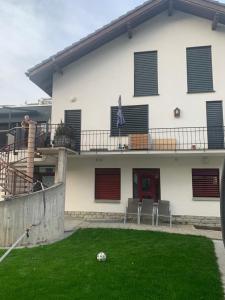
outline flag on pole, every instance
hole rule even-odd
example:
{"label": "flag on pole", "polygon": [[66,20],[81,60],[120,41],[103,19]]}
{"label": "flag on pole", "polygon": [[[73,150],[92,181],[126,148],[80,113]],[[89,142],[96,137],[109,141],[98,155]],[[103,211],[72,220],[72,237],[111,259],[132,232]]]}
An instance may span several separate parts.
{"label": "flag on pole", "polygon": [[124,124],[125,126],[126,121],[125,123],[125,119],[123,115],[121,100],[121,94],[119,97],[118,104],[117,119],[117,128],[119,128],[123,127]]}

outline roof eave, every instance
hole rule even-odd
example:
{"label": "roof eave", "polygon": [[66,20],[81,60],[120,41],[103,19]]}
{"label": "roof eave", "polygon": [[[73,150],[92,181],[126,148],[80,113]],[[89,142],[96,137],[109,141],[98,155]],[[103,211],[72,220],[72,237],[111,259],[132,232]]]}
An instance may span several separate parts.
{"label": "roof eave", "polygon": [[[128,31],[127,24],[133,28],[134,28],[152,17],[168,8],[170,0],[153,0],[147,2],[100,29],[76,43],[52,56],[41,63],[29,69],[26,73],[30,80],[37,85],[49,95],[52,96],[52,78],[54,73],[59,69],[61,69],[105,44]],[[174,8],[178,10],[209,19],[213,19],[215,13],[220,14],[220,23],[225,24],[225,5],[208,0],[172,0]]]}

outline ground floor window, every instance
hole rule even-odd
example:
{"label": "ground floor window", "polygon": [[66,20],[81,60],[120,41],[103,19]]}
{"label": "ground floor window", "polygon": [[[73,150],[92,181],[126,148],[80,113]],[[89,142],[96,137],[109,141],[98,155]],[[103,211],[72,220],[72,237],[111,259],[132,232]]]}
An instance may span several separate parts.
{"label": "ground floor window", "polygon": [[55,167],[53,166],[35,166],[34,169],[34,179],[39,180],[46,186],[49,187],[53,185],[54,185],[55,177]]}
{"label": "ground floor window", "polygon": [[121,182],[121,178],[120,169],[118,168],[96,168],[95,171],[95,199],[98,200],[120,200]]}
{"label": "ground floor window", "polygon": [[193,197],[213,197],[217,198],[220,197],[219,178],[219,169],[192,169],[192,181]]}

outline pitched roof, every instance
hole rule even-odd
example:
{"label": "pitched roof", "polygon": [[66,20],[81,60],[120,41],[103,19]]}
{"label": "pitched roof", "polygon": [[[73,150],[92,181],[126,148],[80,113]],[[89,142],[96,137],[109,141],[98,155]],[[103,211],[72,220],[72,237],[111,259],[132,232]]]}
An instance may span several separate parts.
{"label": "pitched roof", "polygon": [[85,55],[123,34],[127,32],[149,19],[155,16],[165,10],[169,11],[173,9],[179,10],[188,13],[214,21],[225,25],[225,5],[219,2],[210,0],[150,0],[148,1],[125,14],[82,39],[36,65],[28,70],[26,73],[30,80],[51,96],[52,94],[52,76],[54,72],[61,72],[61,69]]}

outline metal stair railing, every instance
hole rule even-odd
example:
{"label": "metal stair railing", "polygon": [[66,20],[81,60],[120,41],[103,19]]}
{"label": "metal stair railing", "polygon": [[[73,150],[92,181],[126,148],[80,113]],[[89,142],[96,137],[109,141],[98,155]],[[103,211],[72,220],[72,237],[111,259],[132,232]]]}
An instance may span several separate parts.
{"label": "metal stair railing", "polygon": [[32,191],[33,185],[35,181],[30,177],[16,168],[0,159],[0,166],[1,164],[0,173],[0,185],[5,193],[6,196],[11,195],[13,196],[21,194],[29,193]]}
{"label": "metal stair railing", "polygon": [[17,168],[16,164],[26,161],[27,157],[27,147],[28,139],[22,139],[24,140],[17,141],[8,145],[6,145],[0,149],[0,184],[6,196],[22,194],[29,193],[33,191],[33,187],[38,181],[30,177],[25,173],[21,171]]}
{"label": "metal stair railing", "polygon": [[13,163],[23,160],[27,158],[27,150],[25,146],[27,144],[27,140],[26,140],[19,143],[17,142],[15,142],[11,144],[6,145],[0,149],[0,159],[10,164]]}

